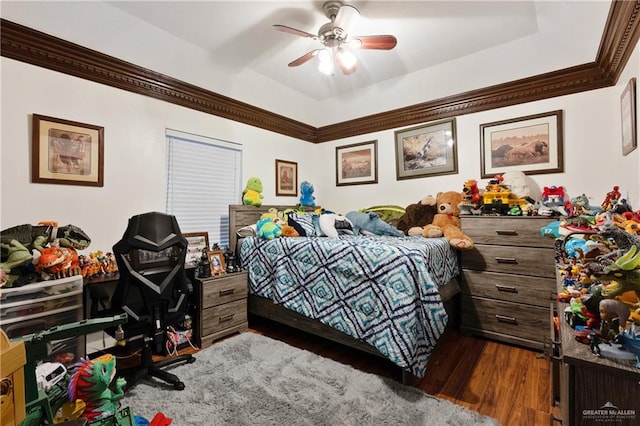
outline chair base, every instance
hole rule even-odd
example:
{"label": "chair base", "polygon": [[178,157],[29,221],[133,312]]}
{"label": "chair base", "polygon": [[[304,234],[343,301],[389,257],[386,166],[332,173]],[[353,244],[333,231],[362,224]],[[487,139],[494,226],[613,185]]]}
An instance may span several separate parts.
{"label": "chair base", "polygon": [[179,363],[193,363],[197,359],[191,354],[187,354],[169,358],[153,362],[153,353],[149,343],[145,343],[142,349],[141,356],[141,362],[139,366],[128,368],[122,370],[118,369],[118,375],[125,378],[127,382],[124,388],[125,392],[137,384],[141,379],[146,378],[153,377],[165,382],[173,387],[174,390],[181,390],[185,389],[185,384],[175,375],[162,369],[165,367]]}

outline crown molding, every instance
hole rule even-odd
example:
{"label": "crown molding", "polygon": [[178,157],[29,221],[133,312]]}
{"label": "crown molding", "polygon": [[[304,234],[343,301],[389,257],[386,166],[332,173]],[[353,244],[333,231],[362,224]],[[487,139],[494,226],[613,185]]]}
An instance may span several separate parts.
{"label": "crown molding", "polygon": [[615,85],[640,37],[640,26],[638,20],[640,1],[613,0],[599,49],[594,62],[488,87],[418,104],[317,128],[130,63],[6,20],[0,19],[0,54],[5,57],[132,92],[309,142],[318,143],[488,110],[607,87]]}

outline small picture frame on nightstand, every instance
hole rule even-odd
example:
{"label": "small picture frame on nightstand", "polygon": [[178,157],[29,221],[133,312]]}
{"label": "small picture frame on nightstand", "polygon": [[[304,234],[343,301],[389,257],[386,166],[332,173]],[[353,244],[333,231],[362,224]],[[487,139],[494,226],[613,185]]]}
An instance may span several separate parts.
{"label": "small picture frame on nightstand", "polygon": [[207,255],[209,259],[211,272],[212,275],[220,275],[225,273],[225,264],[223,251],[219,250],[214,250],[212,251],[208,251]]}

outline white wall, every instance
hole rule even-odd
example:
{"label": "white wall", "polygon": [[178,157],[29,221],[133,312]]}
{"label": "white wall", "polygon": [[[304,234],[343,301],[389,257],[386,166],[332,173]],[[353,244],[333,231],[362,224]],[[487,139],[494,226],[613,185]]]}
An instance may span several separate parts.
{"label": "white wall", "polygon": [[[109,251],[125,230],[128,218],[137,213],[165,210],[166,162],[164,131],[169,128],[243,144],[243,169],[245,179],[254,175],[262,178],[266,202],[296,204],[297,197],[275,197],[275,158],[298,162],[300,171],[299,178],[319,183],[323,169],[309,152],[312,144],[124,91],[11,60],[1,58],[2,122],[0,149],[0,229],[27,223],[34,224],[42,220],[56,220],[62,225],[71,223],[85,230],[92,239],[91,251]],[[34,113],[96,125],[104,126],[105,151],[104,188],[31,183],[31,117]]]}
{"label": "white wall", "polygon": [[[637,48],[616,87],[457,117],[459,174],[398,181],[395,177],[394,130],[315,145],[159,101],[4,58],[0,61],[2,98],[0,156],[0,229],[41,220],[55,220],[81,226],[94,240],[89,251],[108,250],[120,238],[130,216],[147,211],[164,211],[165,167],[164,129],[169,128],[240,143],[244,145],[243,180],[255,175],[263,179],[265,203],[294,204],[299,200],[292,197],[274,197],[274,163],[276,158],[297,162],[299,167],[299,181],[308,180],[314,184],[318,203],[330,209],[342,212],[378,204],[410,204],[427,194],[443,190],[460,190],[465,180],[480,177],[480,124],[510,118],[560,109],[565,111],[564,142],[564,173],[532,176],[533,182],[540,187],[553,184],[565,186],[571,196],[585,192],[598,205],[613,185],[618,185],[636,210],[640,207],[640,148],[624,158],[621,153],[620,96],[629,78],[637,75],[640,68],[640,55]],[[31,136],[30,125],[32,113],[105,126],[105,184],[102,188],[30,183]],[[335,187],[335,146],[373,139],[379,142],[379,184]]]}

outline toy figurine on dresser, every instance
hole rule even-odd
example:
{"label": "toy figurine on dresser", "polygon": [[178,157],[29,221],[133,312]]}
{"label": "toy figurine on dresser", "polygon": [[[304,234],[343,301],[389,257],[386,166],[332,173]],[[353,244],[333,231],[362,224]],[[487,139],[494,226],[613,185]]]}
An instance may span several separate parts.
{"label": "toy figurine on dresser", "polygon": [[198,261],[197,274],[197,278],[207,278],[211,276],[210,262],[208,258],[207,250],[208,249],[204,248],[199,262]]}

